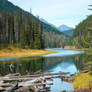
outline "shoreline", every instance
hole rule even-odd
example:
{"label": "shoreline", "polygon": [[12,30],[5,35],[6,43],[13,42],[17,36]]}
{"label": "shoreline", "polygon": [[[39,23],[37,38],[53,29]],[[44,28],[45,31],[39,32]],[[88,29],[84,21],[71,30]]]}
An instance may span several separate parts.
{"label": "shoreline", "polygon": [[8,49],[4,49],[0,50],[0,58],[11,58],[18,57],[16,58],[21,57],[26,57],[35,56],[48,55],[48,54],[57,53],[56,51],[49,51],[43,50],[39,49],[41,50],[35,49],[24,49],[14,48],[10,48]]}

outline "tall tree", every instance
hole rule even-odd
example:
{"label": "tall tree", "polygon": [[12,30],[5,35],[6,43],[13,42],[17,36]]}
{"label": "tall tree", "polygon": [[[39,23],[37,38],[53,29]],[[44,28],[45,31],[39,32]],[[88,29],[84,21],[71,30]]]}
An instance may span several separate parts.
{"label": "tall tree", "polygon": [[34,22],[34,27],[33,25],[34,33],[34,48],[36,49],[40,49],[41,47],[40,34],[39,28],[39,24],[38,20]]}

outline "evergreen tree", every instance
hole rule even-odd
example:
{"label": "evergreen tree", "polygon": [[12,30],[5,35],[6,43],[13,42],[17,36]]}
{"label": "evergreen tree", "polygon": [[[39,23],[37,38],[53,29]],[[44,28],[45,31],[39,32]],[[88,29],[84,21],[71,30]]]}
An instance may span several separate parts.
{"label": "evergreen tree", "polygon": [[36,49],[40,49],[41,47],[40,34],[39,28],[39,24],[38,20],[34,22],[34,27],[33,25],[34,33],[34,48]]}
{"label": "evergreen tree", "polygon": [[23,23],[23,17],[22,12],[21,10],[19,20],[19,24],[20,36],[20,48],[25,48],[26,42],[26,36],[25,38],[26,34],[25,36],[25,31]]}
{"label": "evergreen tree", "polygon": [[25,22],[25,30],[26,40],[25,38],[26,42],[26,45],[27,47],[30,46],[30,37],[31,39],[30,33],[31,35],[30,31],[29,18],[29,16],[27,16]]}

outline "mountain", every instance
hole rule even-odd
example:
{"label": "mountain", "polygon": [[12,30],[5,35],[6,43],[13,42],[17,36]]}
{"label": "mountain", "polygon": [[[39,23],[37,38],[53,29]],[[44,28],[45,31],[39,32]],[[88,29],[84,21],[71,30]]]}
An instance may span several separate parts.
{"label": "mountain", "polygon": [[72,30],[74,28],[70,27],[66,26],[68,25],[62,25],[58,27],[60,28],[59,29],[63,31]]}
{"label": "mountain", "polygon": [[[24,16],[29,15],[30,15],[33,20],[37,20],[38,18],[32,14],[28,12],[17,6],[13,4],[7,0],[0,0],[0,14],[2,12],[6,12],[11,13],[16,16],[16,14],[19,15],[21,11],[22,11],[22,12]],[[44,30],[42,31],[46,32],[50,32],[49,31],[53,32],[57,34],[62,34],[62,32],[61,32],[57,29],[49,24],[40,20],[40,21],[43,25]],[[64,35],[64,34],[63,33],[63,35]]]}
{"label": "mountain", "polygon": [[63,32],[65,35],[69,36],[72,36],[74,31],[74,28],[70,27],[69,27],[66,25],[62,25],[57,28],[61,31],[59,32]]}

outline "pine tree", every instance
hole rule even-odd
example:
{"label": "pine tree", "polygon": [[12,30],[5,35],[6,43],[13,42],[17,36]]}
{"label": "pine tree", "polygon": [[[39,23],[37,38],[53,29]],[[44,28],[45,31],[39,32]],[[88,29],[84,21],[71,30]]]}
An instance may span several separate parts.
{"label": "pine tree", "polygon": [[44,49],[45,47],[45,41],[44,43],[45,35],[43,33],[43,25],[44,24],[40,23],[40,36],[41,48]]}
{"label": "pine tree", "polygon": [[40,35],[39,26],[38,20],[34,22],[34,27],[33,25],[34,33],[34,48],[36,49],[40,49],[41,47]]}
{"label": "pine tree", "polygon": [[11,14],[9,14],[8,17],[9,19],[8,20],[9,32],[9,44],[14,44],[15,40],[15,36],[14,27],[14,16]]}
{"label": "pine tree", "polygon": [[26,43],[24,42],[26,42],[25,39],[26,41],[25,36],[25,32],[23,24],[23,19],[22,10],[20,13],[19,21],[19,25],[20,35],[19,39],[20,37],[20,48],[25,48]]}
{"label": "pine tree", "polygon": [[30,37],[31,39],[30,34],[31,34],[30,31],[29,20],[29,16],[26,16],[25,25],[25,34],[26,38],[25,36],[26,40],[25,38],[26,44],[26,46],[29,47],[30,45]]}

